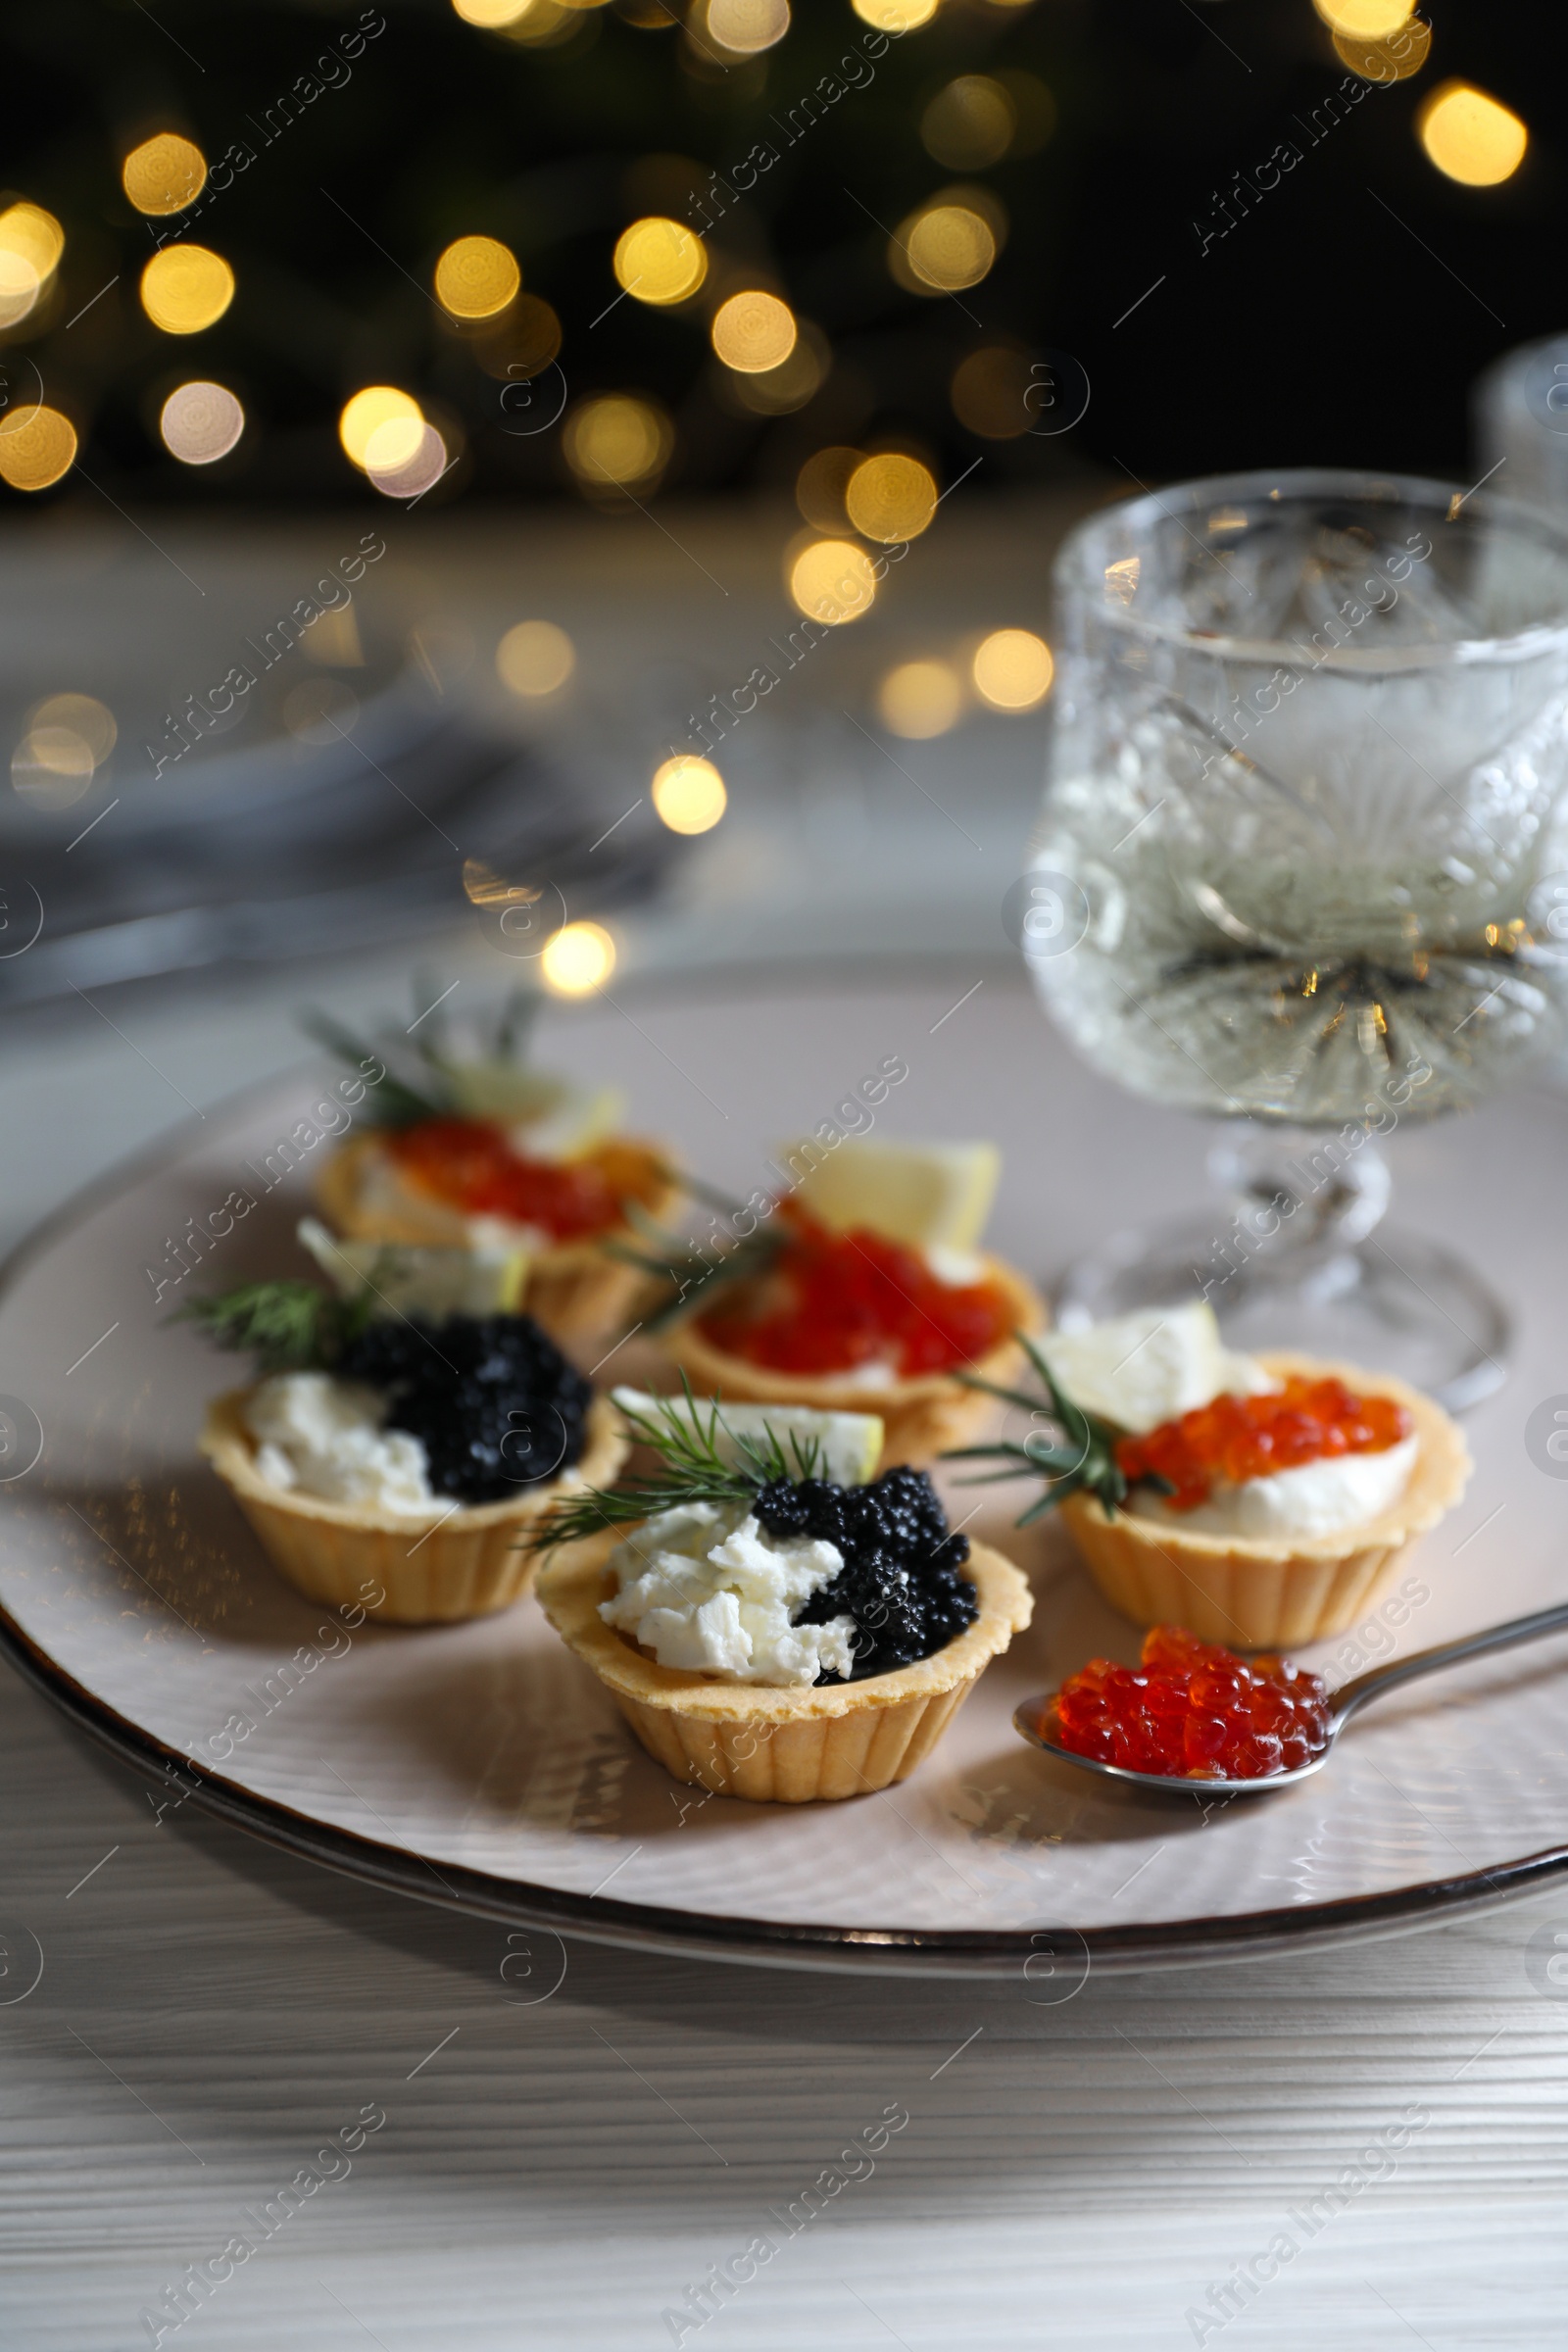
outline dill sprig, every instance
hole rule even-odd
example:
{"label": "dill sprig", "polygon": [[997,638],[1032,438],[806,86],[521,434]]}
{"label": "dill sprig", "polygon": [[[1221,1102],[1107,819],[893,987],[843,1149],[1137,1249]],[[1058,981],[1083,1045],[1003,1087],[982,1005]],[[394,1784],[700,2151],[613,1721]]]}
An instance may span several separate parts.
{"label": "dill sprig", "polygon": [[[1116,1433],[1110,1425],[1079,1407],[1059,1389],[1041,1351],[1025,1334],[1015,1334],[1043,1387],[1045,1407],[1061,1432],[1060,1443],[1046,1443],[1038,1430],[1022,1443],[1006,1441],[950,1450],[943,1459],[993,1459],[1004,1465],[988,1474],[960,1481],[964,1484],[1000,1483],[1032,1474],[1045,1480],[1046,1491],[1015,1522],[1018,1527],[1029,1525],[1070,1494],[1087,1491],[1096,1494],[1109,1517],[1125,1502],[1129,1482],[1115,1459]],[[1018,1390],[1003,1387],[972,1374],[956,1375],[964,1384],[1038,1415],[1043,1399]],[[1160,1491],[1170,1492],[1164,1481],[1150,1481]]]}
{"label": "dill sprig", "polygon": [[[782,1480],[797,1482],[820,1475],[822,1456],[818,1440],[790,1432],[788,1446],[771,1428],[755,1439],[730,1430],[720,1419],[720,1399],[699,1399],[682,1374],[682,1398],[657,1399],[652,1413],[638,1411],[617,1397],[616,1403],[634,1439],[660,1455],[660,1469],[630,1476],[614,1486],[562,1498],[538,1523],[524,1544],[528,1550],[545,1550],[615,1528],[630,1527],[664,1510],[695,1503],[722,1504],[748,1501],[766,1485]],[[720,1433],[736,1457],[720,1452]]]}
{"label": "dill sprig", "polygon": [[222,1295],[191,1298],[167,1320],[172,1322],[188,1321],[199,1325],[215,1345],[226,1350],[253,1354],[262,1373],[329,1368],[367,1320],[373,1300],[368,1291],[354,1300],[345,1300],[308,1282],[288,1278],[244,1284]]}

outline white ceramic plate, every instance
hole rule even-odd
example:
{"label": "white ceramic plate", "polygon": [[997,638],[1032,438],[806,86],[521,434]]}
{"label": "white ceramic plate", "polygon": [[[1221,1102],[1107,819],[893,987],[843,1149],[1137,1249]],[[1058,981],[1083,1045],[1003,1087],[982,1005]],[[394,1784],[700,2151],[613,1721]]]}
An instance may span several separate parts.
{"label": "white ceramic plate", "polygon": [[[1067,1998],[1091,1966],[1151,1966],[1401,1926],[1520,1891],[1568,1867],[1568,1644],[1551,1642],[1392,1698],[1353,1729],[1326,1772],[1296,1790],[1207,1811],[1185,1794],[1153,1799],[1076,1773],[1022,1744],[1008,1725],[1013,1705],[1102,1648],[1132,1657],[1138,1636],[1102,1606],[1055,1533],[1013,1538],[995,1492],[971,1529],[1005,1544],[1038,1580],[1036,1624],[987,1674],[937,1752],[906,1785],[862,1801],[797,1810],[748,1806],[676,1786],[635,1744],[600,1686],[561,1647],[531,1599],[493,1619],[438,1630],[346,1629],[279,1582],[192,1445],[204,1399],[235,1372],[155,1299],[146,1273],[192,1215],[207,1217],[309,1110],[318,1089],[307,1071],[217,1112],[66,1210],[14,1260],[0,1302],[0,1383],[15,1435],[0,1502],[0,1636],[13,1659],[80,1722],[143,1770],[155,1803],[196,1802],[326,1865],[517,1925],[779,1964],[962,1973],[1026,1972],[1036,1999]],[[628,1085],[635,1124],[666,1133],[717,1180],[749,1192],[775,1139],[810,1128],[889,1054],[911,1073],[878,1115],[887,1132],[996,1134],[1009,1153],[995,1245],[1038,1272],[1116,1222],[1199,1197],[1201,1129],[1125,1102],[1068,1063],[1022,992],[996,978],[962,1005],[963,974],[900,990],[727,994],[723,1004],[646,1001],[574,1016],[568,1049],[581,1068]],[[1418,1647],[1564,1595],[1568,1485],[1534,1465],[1523,1429],[1565,1375],[1553,1361],[1568,1251],[1557,1197],[1565,1108],[1544,1095],[1409,1142],[1405,1211],[1469,1248],[1521,1312],[1521,1349],[1510,1384],[1469,1423],[1479,1472],[1460,1510],[1422,1546],[1400,1647]],[[298,1267],[290,1239],[312,1162],[268,1194],[183,1288]],[[1354,1639],[1363,1664],[1395,1638],[1376,1621]]]}

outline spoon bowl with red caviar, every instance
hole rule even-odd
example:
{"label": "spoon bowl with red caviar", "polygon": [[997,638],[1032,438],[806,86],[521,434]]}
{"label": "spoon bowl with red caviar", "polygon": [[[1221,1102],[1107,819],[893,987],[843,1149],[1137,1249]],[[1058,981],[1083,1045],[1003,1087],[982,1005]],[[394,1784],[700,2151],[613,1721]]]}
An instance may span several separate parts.
{"label": "spoon bowl with red caviar", "polygon": [[1375,1668],[1330,1692],[1320,1677],[1272,1654],[1247,1659],[1175,1626],[1155,1626],[1145,1639],[1140,1666],[1134,1670],[1098,1657],[1054,1690],[1025,1699],[1014,1711],[1013,1726],[1024,1740],[1065,1762],[1142,1788],[1204,1797],[1255,1794],[1294,1785],[1322,1769],[1347,1723],[1366,1703],[1413,1681],[1478,1657],[1568,1631],[1568,1601]]}

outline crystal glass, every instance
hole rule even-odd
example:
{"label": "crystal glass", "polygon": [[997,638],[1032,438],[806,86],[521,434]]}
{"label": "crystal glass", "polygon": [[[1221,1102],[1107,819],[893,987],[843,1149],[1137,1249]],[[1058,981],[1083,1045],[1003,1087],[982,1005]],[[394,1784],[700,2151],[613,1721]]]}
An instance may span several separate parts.
{"label": "crystal glass", "polygon": [[1238,1346],[1294,1346],[1401,1372],[1457,1405],[1503,1377],[1506,1314],[1461,1258],[1381,1222],[1390,1185],[1377,1141],[1404,1123],[1470,1106],[1568,1037],[1568,530],[1505,500],[1424,480],[1320,471],[1225,477],[1176,487],[1103,510],[1069,537],[1058,559],[1058,689],[1050,778],[1018,921],[1026,957],[1047,1007],[1085,1059],[1137,1094],[1231,1121],[1210,1162],[1229,1197],[1208,1218],[1117,1241],[1070,1274],[1057,1303],[1066,1322],[1203,1294]]}

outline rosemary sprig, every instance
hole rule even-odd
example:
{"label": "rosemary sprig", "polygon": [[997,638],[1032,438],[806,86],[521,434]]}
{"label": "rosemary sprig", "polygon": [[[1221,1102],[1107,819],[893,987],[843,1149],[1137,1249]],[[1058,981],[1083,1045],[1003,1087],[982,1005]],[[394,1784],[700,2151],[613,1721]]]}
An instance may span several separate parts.
{"label": "rosemary sprig", "polygon": [[[639,1412],[617,1398],[617,1405],[634,1439],[660,1455],[662,1467],[652,1472],[632,1475],[612,1487],[563,1498],[536,1525],[523,1547],[542,1551],[614,1528],[632,1526],[662,1511],[688,1504],[744,1502],[775,1480],[800,1481],[819,1475],[822,1456],[818,1441],[790,1433],[788,1447],[771,1429],[755,1439],[730,1431],[720,1420],[720,1400],[698,1399],[683,1372],[683,1397],[657,1400],[655,1414]],[[730,1460],[719,1449],[720,1431],[738,1458]]]}
{"label": "rosemary sprig", "polygon": [[[668,1297],[643,1319],[646,1331],[658,1332],[695,1308],[699,1292],[708,1305],[719,1290],[737,1283],[759,1279],[772,1267],[784,1243],[782,1233],[759,1231],[733,1240],[713,1254],[710,1245],[668,1231],[633,1200],[625,1203],[626,1221],[646,1246],[641,1249],[614,1240],[604,1244],[605,1253],[660,1279],[667,1287]],[[739,1206],[687,1176],[679,1177],[682,1189],[696,1198],[737,1210]]]}
{"label": "rosemary sprig", "polygon": [[[943,1459],[992,1459],[1004,1465],[990,1473],[959,1482],[965,1484],[998,1483],[1030,1474],[1045,1479],[1046,1491],[1015,1522],[1018,1527],[1029,1525],[1070,1494],[1086,1491],[1096,1494],[1109,1517],[1124,1503],[1129,1484],[1115,1457],[1116,1433],[1109,1424],[1083,1410],[1060,1391],[1041,1351],[1025,1334],[1016,1334],[1043,1388],[1050,1415],[1063,1433],[1061,1444],[1043,1444],[1038,1432],[1022,1443],[1003,1442],[950,1450]],[[960,1382],[1036,1414],[1041,1408],[1042,1398],[959,1372]],[[1168,1493],[1165,1482],[1152,1479],[1152,1484]]]}
{"label": "rosemary sprig", "polygon": [[[453,1049],[434,975],[419,973],[414,983],[415,1029],[429,1021],[410,1051],[389,1040],[370,1047],[328,1013],[314,1008],[302,1016],[301,1027],[338,1058],[357,1070],[368,1060],[379,1061],[386,1072],[366,1111],[380,1125],[398,1128],[462,1113],[454,1073],[462,1061]],[[541,1000],[533,989],[515,988],[474,1040],[474,1052],[478,1058],[511,1063],[520,1070],[527,1067],[529,1038]]]}
{"label": "rosemary sprig", "polygon": [[373,1300],[369,1291],[348,1301],[310,1283],[290,1278],[244,1284],[224,1294],[191,1298],[167,1320],[197,1323],[216,1346],[228,1350],[254,1354],[263,1373],[328,1368],[368,1319]]}
{"label": "rosemary sprig", "polygon": [[314,1009],[301,1016],[301,1025],[307,1034],[355,1070],[362,1072],[365,1062],[379,1062],[387,1073],[375,1088],[373,1105],[367,1103],[367,1114],[375,1124],[393,1127],[410,1126],[440,1117],[451,1107],[449,1100],[436,1101],[394,1071],[385,1054],[367,1045],[323,1011]]}

